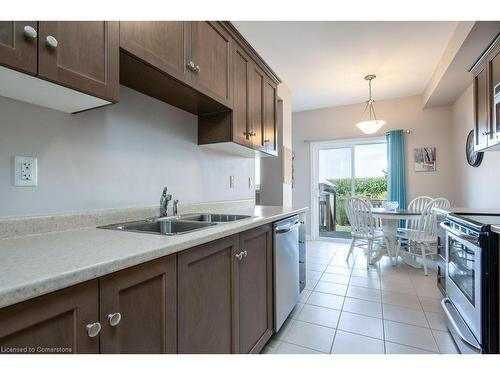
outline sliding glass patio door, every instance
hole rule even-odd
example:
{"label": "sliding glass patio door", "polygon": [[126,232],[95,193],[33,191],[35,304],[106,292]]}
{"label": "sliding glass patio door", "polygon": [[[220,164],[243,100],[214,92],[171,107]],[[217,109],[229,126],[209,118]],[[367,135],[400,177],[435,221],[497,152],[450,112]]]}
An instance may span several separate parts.
{"label": "sliding glass patio door", "polygon": [[311,143],[312,177],[311,192],[312,238],[350,238],[350,227],[345,208],[346,200],[352,196],[362,196],[371,200],[376,204],[378,200],[385,200],[387,193],[387,152],[385,138],[378,138],[324,142]]}

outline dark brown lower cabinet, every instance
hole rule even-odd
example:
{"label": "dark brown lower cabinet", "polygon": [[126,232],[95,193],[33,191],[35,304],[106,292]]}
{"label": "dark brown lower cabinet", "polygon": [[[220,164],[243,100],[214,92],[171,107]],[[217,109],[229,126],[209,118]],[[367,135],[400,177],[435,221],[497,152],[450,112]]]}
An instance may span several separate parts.
{"label": "dark brown lower cabinet", "polygon": [[239,270],[238,274],[239,320],[239,353],[259,353],[271,336],[273,329],[272,266],[272,232],[270,224],[249,230],[240,234],[240,248],[244,255],[238,263]]}
{"label": "dark brown lower cabinet", "polygon": [[266,225],[179,253],[178,258],[178,336],[178,353],[258,353],[272,335],[273,314],[272,301],[272,233],[270,225]]}
{"label": "dark brown lower cabinet", "polygon": [[100,321],[103,326],[100,335],[101,353],[177,353],[176,298],[176,256],[172,255],[142,264],[100,278]]}
{"label": "dark brown lower cabinet", "polygon": [[98,279],[84,283],[4,308],[0,310],[0,347],[2,353],[99,353],[99,336],[90,338],[86,330],[87,324],[99,322],[98,297]]}
{"label": "dark brown lower cabinet", "polygon": [[233,353],[238,352],[237,337],[237,323],[236,303],[238,290],[234,287],[237,274],[237,267],[235,255],[238,250],[238,236],[234,235],[178,253],[178,353]]}

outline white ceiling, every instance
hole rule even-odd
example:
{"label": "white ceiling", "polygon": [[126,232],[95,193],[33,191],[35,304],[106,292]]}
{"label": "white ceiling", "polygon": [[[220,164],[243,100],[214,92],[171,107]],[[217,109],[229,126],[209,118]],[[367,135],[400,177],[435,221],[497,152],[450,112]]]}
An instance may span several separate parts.
{"label": "white ceiling", "polygon": [[290,88],[293,96],[292,111],[298,111],[364,102],[367,98],[368,88],[364,76],[371,73],[378,75],[373,84],[374,99],[378,100],[422,94],[429,81],[457,25],[457,22],[420,22],[338,21],[325,22],[287,21],[242,21],[233,23],[242,34]]}

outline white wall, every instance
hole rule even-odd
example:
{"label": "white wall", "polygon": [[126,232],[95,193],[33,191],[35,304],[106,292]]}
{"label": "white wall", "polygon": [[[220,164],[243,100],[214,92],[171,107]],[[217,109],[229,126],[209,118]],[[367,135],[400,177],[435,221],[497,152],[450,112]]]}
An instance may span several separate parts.
{"label": "white wall", "polygon": [[500,161],[500,151],[490,151],[484,153],[482,164],[476,168],[469,166],[466,160],[465,153],[465,144],[468,133],[474,128],[473,117],[473,89],[471,84],[464,92],[453,105],[452,109],[453,123],[453,135],[454,157],[456,169],[456,178],[457,198],[456,205],[461,207],[478,208],[500,208],[500,175],[499,171]]}
{"label": "white wall", "polygon": [[[422,109],[422,96],[414,96],[389,100],[377,101],[375,105],[378,117],[388,122],[375,136],[384,135],[386,131],[394,129],[412,129],[412,134],[406,135],[407,183],[409,200],[418,195],[445,196],[454,204],[456,200],[455,191],[453,184],[453,171],[454,163],[452,155],[453,149],[450,138],[452,113],[450,107],[441,107],[426,109]],[[354,125],[361,120],[364,104],[357,104],[293,113],[292,117],[293,127],[293,149],[295,153],[295,186],[293,190],[293,204],[297,206],[310,206],[310,151],[309,144],[304,140],[315,141],[346,139],[363,137],[362,133]],[[413,165],[413,148],[423,146],[437,146],[437,172],[415,172]]]}
{"label": "white wall", "polygon": [[[185,203],[254,198],[254,189],[248,187],[248,177],[254,177],[254,161],[209,150],[197,145],[197,117],[164,103],[148,97],[122,86],[120,103],[75,115],[67,114],[0,97],[0,216],[49,213],[96,209],[153,205],[158,203],[163,186],[167,185],[176,198]],[[39,187],[13,187],[13,159],[14,155],[38,157],[39,173]],[[235,175],[235,189],[229,189],[229,175]]]}

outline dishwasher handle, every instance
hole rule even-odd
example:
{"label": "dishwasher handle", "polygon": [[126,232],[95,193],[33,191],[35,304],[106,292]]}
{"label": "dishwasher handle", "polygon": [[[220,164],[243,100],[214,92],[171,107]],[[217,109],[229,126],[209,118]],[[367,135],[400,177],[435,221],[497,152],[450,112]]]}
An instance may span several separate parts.
{"label": "dishwasher handle", "polygon": [[275,232],[277,234],[281,234],[289,232],[294,229],[299,227],[301,225],[300,222],[296,221],[293,225],[287,227],[281,228],[276,227]]}

